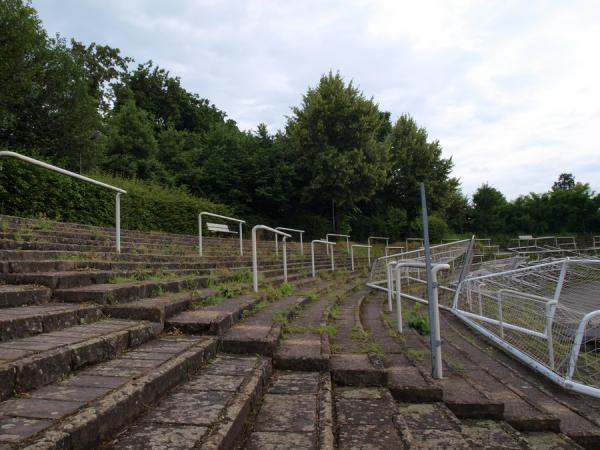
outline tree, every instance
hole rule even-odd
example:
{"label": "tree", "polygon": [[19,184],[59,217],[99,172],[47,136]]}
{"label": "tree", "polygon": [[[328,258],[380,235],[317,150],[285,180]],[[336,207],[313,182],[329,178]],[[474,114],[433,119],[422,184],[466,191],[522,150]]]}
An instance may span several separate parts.
{"label": "tree", "polygon": [[367,99],[351,82],[346,84],[339,73],[330,73],[322,76],[316,88],[309,88],[300,107],[292,108],[293,115],[288,119],[286,130],[296,161],[296,167],[302,203],[326,210],[333,201],[335,203],[336,225],[340,226],[340,218],[358,202],[367,200],[381,188],[385,180],[389,147],[387,143],[379,141],[385,119],[372,99]]}
{"label": "tree", "polygon": [[554,182],[552,189],[553,190],[563,189],[563,190],[575,188],[575,180],[572,174],[570,173],[563,173],[559,175],[558,181]]}
{"label": "tree", "polygon": [[89,168],[95,165],[99,151],[98,145],[89,138],[102,126],[95,99],[90,95],[85,71],[62,38],[50,39],[43,28],[35,10],[20,0],[2,0],[0,7],[0,87],[0,142],[11,149],[40,154],[71,169]]}
{"label": "tree", "polygon": [[428,204],[432,211],[444,211],[449,204],[454,193],[458,191],[458,180],[449,176],[453,166],[451,158],[442,158],[442,149],[438,141],[428,141],[428,132],[423,128],[418,126],[414,119],[408,115],[402,115],[396,122],[389,137],[391,146],[390,166],[388,173],[388,180],[384,193],[385,203],[405,208],[407,212],[409,220],[413,220],[419,215],[420,203],[419,182],[426,182]]}
{"label": "tree", "polygon": [[473,195],[473,226],[475,231],[487,235],[504,231],[504,215],[507,204],[506,198],[500,191],[485,183],[479,187]]}

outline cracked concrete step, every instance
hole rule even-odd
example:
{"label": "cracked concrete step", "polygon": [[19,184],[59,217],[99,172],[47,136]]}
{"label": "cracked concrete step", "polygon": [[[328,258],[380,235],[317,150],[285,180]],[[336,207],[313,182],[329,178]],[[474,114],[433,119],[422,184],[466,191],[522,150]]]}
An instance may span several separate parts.
{"label": "cracked concrete step", "polygon": [[46,333],[77,325],[94,322],[98,320],[102,317],[102,313],[101,309],[94,305],[70,305],[51,303],[42,305],[28,306],[0,309],[0,342],[31,336],[42,333]]}
{"label": "cracked concrete step", "polygon": [[264,307],[249,317],[230,328],[225,334],[222,339],[221,344],[224,351],[234,353],[256,353],[268,356],[272,356],[276,348],[280,338],[282,329],[282,322],[291,316],[298,307],[309,301],[309,297],[304,296],[292,295],[275,301],[271,303],[266,302]]}
{"label": "cracked concrete step", "polygon": [[28,396],[13,399],[0,403],[0,443],[14,444],[22,448],[91,448],[112,437],[132,420],[144,412],[146,408],[163,394],[186,379],[215,354],[217,344],[214,339],[197,337],[164,337],[152,341],[105,363],[97,364],[70,377],[32,392]]}
{"label": "cracked concrete step", "polygon": [[54,297],[61,301],[78,303],[85,302],[92,302],[103,305],[109,304],[126,303],[148,297],[154,297],[162,294],[160,292],[177,292],[206,287],[208,280],[208,276],[196,276],[164,281],[146,281],[112,284],[113,283],[91,285],[79,288],[63,289],[58,289],[54,291]]}
{"label": "cracked concrete step", "polygon": [[334,387],[335,418],[337,423],[336,432],[336,440],[337,448],[344,449],[353,449],[357,448],[364,449],[407,449],[393,420],[396,406],[390,392],[385,388]]}
{"label": "cracked concrete step", "polygon": [[138,346],[155,336],[159,330],[152,323],[120,320],[103,320],[89,324],[76,326],[57,331],[0,343],[0,400],[5,399],[16,393],[26,392],[57,380],[66,375],[87,365],[110,359],[127,349]]}
{"label": "cracked concrete step", "polygon": [[201,369],[187,381],[170,392],[114,439],[106,444],[104,448],[117,449],[149,449],[168,448],[173,450],[198,448],[209,449],[231,448],[239,441],[246,421],[259,402],[265,385],[271,374],[271,364],[268,358],[219,355],[217,358]]}
{"label": "cracked concrete step", "polygon": [[109,283],[112,278],[119,277],[133,276],[136,272],[114,271],[91,271],[86,271],[45,272],[27,273],[10,273],[0,274],[0,279],[8,283],[21,284],[36,284],[45,286],[54,289],[63,289],[87,286],[87,285]]}
{"label": "cracked concrete step", "polygon": [[104,313],[111,317],[133,320],[145,320],[153,322],[165,323],[167,319],[191,307],[193,303],[204,299],[217,293],[216,289],[206,288],[202,289],[182,292],[168,295],[146,298],[123,304],[111,305],[104,305],[102,309]]}
{"label": "cracked concrete step", "polygon": [[49,288],[35,285],[14,285],[0,284],[0,308],[10,308],[30,304],[39,304],[47,302],[50,300],[52,293]]}
{"label": "cracked concrete step", "polygon": [[278,371],[274,373],[273,380],[264,397],[245,446],[249,450],[261,450],[266,448],[307,449],[334,449],[334,436],[332,394],[331,380],[329,373],[315,373]]}
{"label": "cracked concrete step", "polygon": [[[460,421],[443,403],[406,404],[400,403],[397,407],[394,420],[402,436],[402,440],[407,449],[438,449],[442,448],[456,450],[468,450],[473,448],[464,438]],[[504,448],[491,445],[486,448]]]}

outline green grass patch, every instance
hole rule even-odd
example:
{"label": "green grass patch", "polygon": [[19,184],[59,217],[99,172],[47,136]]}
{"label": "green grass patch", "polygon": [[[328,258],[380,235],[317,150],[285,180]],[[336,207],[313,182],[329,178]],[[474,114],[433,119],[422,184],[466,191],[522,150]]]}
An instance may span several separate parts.
{"label": "green grass patch", "polygon": [[423,310],[421,303],[415,303],[412,308],[408,310],[405,316],[408,326],[416,331],[422,335],[426,335],[430,333],[430,328],[427,314]]}
{"label": "green grass patch", "polygon": [[337,303],[331,307],[329,314],[331,319],[334,320],[339,320],[341,317],[341,309],[339,304]]}

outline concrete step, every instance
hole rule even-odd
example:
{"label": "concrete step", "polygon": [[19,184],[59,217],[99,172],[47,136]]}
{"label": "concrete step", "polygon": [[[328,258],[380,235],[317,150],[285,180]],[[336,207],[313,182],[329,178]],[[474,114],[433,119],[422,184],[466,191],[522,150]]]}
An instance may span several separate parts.
{"label": "concrete step", "polygon": [[155,336],[159,330],[149,322],[113,320],[102,320],[89,324],[76,326],[65,329],[0,343],[0,399],[5,399],[16,393],[26,392],[57,380],[66,375],[87,365],[107,360],[129,348],[135,347]]}
{"label": "concrete step", "polygon": [[144,298],[160,296],[165,292],[170,292],[174,293],[178,292],[206,287],[208,280],[208,276],[196,276],[165,281],[144,281],[113,284],[96,284],[78,288],[64,289],[58,289],[54,291],[55,298],[61,301],[77,303],[88,302],[92,302],[103,305],[108,305],[132,302]]}
{"label": "concrete step", "polygon": [[106,448],[114,449],[149,448],[166,448],[173,449],[196,448],[231,448],[239,441],[246,421],[259,402],[265,385],[271,374],[271,365],[268,359],[256,356],[250,357],[221,355],[200,370],[187,381],[171,391],[156,404],[152,405],[136,422],[106,444]]}
{"label": "concrete step", "polygon": [[49,288],[35,285],[14,285],[0,284],[0,308],[11,308],[26,305],[41,304],[49,301],[51,297],[52,293]]}
{"label": "concrete step", "polygon": [[101,319],[102,315],[101,309],[94,305],[70,305],[51,303],[42,305],[28,306],[0,309],[0,342],[16,339],[43,333],[47,333],[78,325],[95,322]]}
{"label": "concrete step", "polygon": [[254,310],[248,310],[252,315],[229,329],[222,339],[222,347],[224,351],[234,353],[256,353],[268,356],[272,356],[280,339],[282,330],[282,323],[290,317],[300,306],[309,301],[309,296],[293,295],[271,302],[263,300],[255,305]]}
{"label": "concrete step", "polygon": [[337,425],[336,430],[336,438],[337,448],[344,449],[407,449],[400,433],[394,422],[395,404],[391,395],[386,388],[368,387],[340,387],[334,386],[334,401]]}
{"label": "concrete step", "polygon": [[[443,448],[457,450],[468,450],[472,448],[463,435],[460,420],[442,403],[430,403],[416,404],[398,403],[394,420],[401,434],[404,445],[411,449],[438,449]],[[504,447],[489,446],[488,448],[502,448]]]}
{"label": "concrete step", "polygon": [[45,272],[29,273],[8,273],[0,274],[0,279],[8,283],[19,284],[34,284],[48,287],[53,290],[58,289],[64,289],[87,286],[94,284],[101,284],[108,283],[113,279],[117,277],[126,277],[134,275],[136,272],[116,271],[91,271],[86,271]]}
{"label": "concrete step", "polygon": [[11,444],[28,448],[95,448],[103,441],[113,438],[116,433],[145,411],[147,407],[172,388],[184,381],[216,353],[216,343],[215,339],[196,337],[162,337],[104,363],[98,364],[65,379],[36,390],[25,396],[0,403],[0,445]]}
{"label": "concrete step", "polygon": [[296,449],[331,449],[335,446],[331,380],[328,373],[286,372],[279,371],[274,374],[273,380],[264,397],[245,446],[249,450],[259,450],[267,448]]}

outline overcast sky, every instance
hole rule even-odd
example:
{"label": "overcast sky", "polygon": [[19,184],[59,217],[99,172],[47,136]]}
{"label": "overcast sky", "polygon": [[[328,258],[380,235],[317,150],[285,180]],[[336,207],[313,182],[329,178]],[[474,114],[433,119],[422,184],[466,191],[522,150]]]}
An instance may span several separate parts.
{"label": "overcast sky", "polygon": [[332,70],[355,82],[367,97],[372,97],[396,119],[401,113],[410,113],[443,147],[445,156],[452,156],[455,163],[454,175],[461,179],[463,191],[469,194],[486,181],[511,198],[533,191],[545,192],[561,172],[572,172],[578,181],[589,182],[594,190],[600,191],[600,57],[600,7],[597,1],[407,1],[378,1],[356,0],[322,1],[116,0],[32,0],[49,33],[117,47],[140,63],[150,59],[181,78],[184,88],[210,100],[244,129],[253,129],[263,121],[272,132],[283,127],[291,106],[299,105],[308,87],[316,85],[321,74]]}

